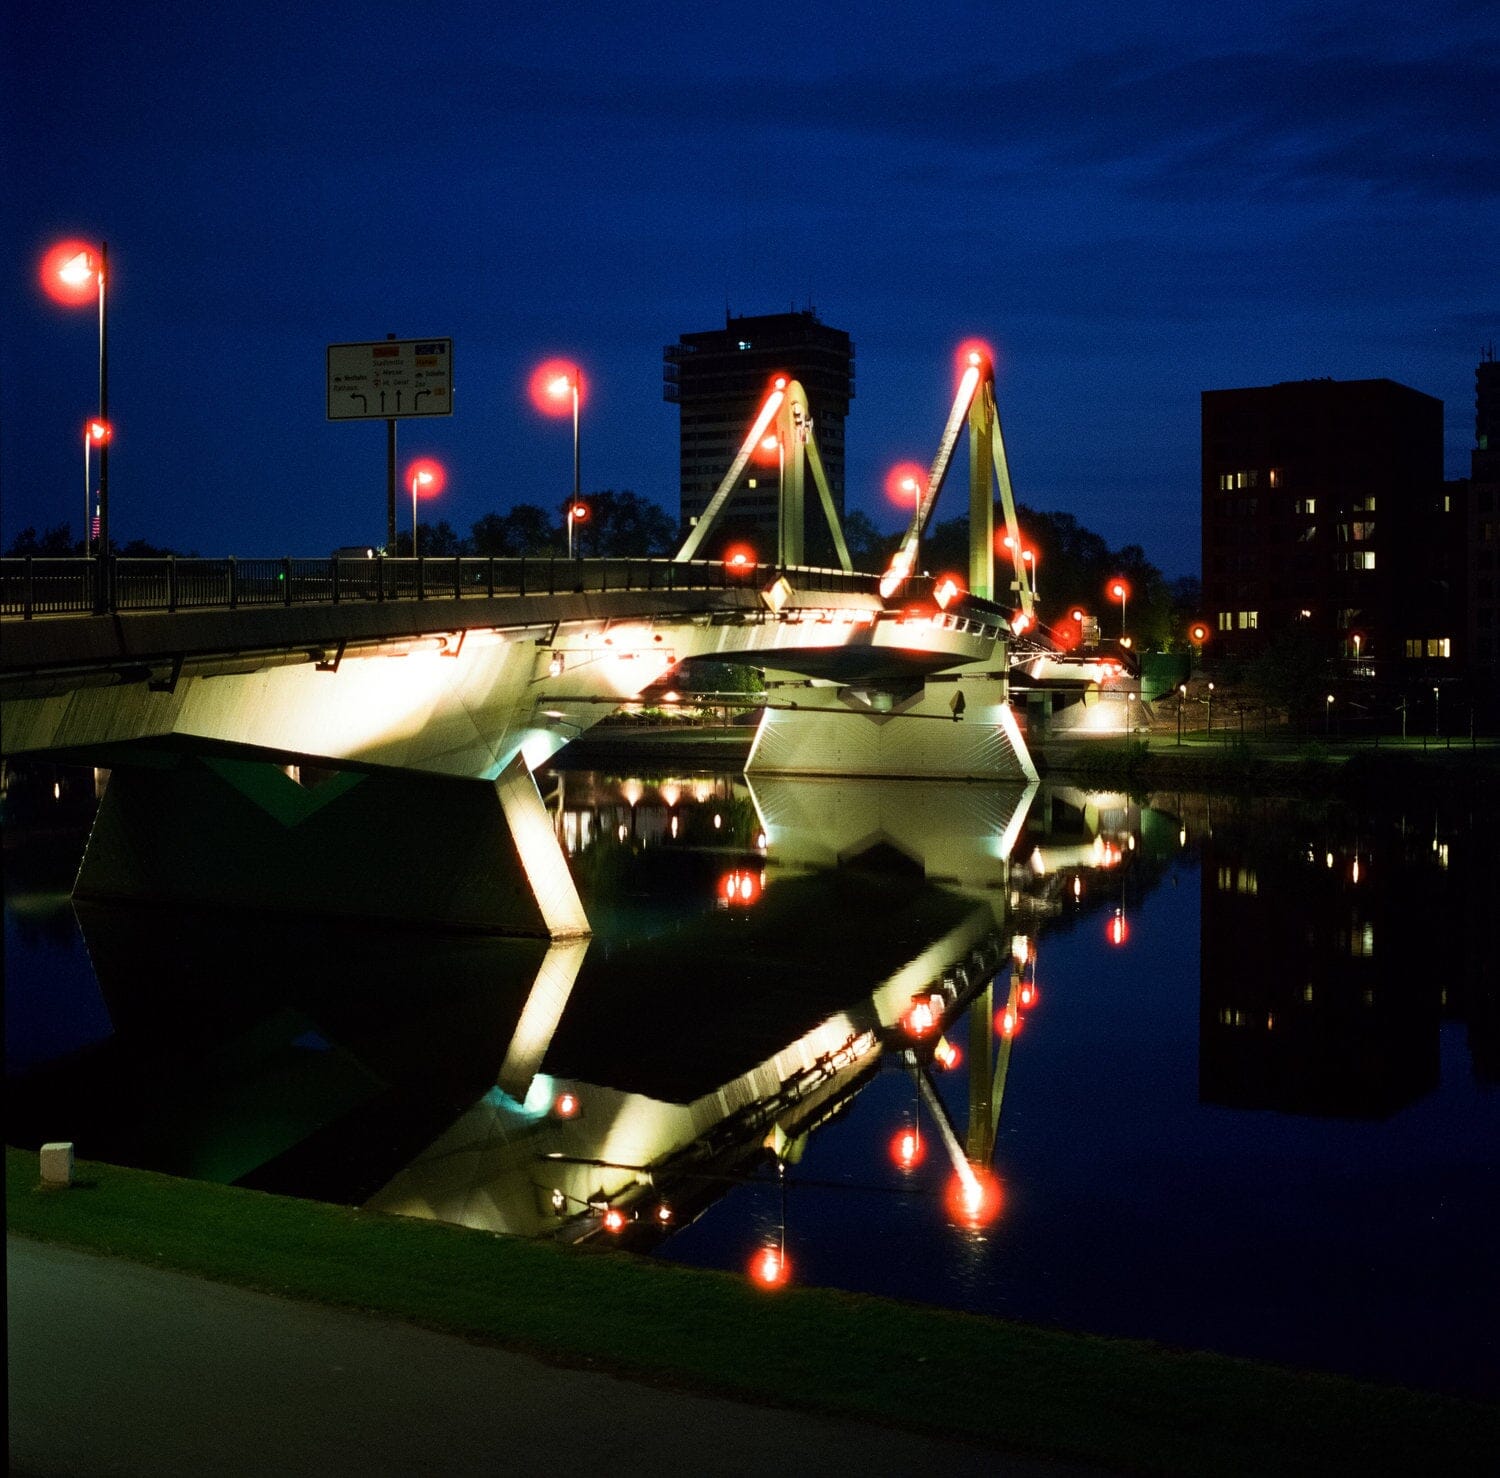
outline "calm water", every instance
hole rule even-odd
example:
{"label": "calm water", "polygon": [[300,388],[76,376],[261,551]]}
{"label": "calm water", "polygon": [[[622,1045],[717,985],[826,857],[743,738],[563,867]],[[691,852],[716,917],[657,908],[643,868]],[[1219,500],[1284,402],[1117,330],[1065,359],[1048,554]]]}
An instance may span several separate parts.
{"label": "calm water", "polygon": [[[567,773],[551,796],[597,934],[575,946],[125,908],[73,909],[66,895],[81,841],[8,853],[5,928],[10,1142],[74,1139],[80,1155],[565,1240],[608,1237],[671,1260],[743,1271],[766,1245],[783,1250],[797,1280],[1455,1390],[1500,1391],[1494,1249],[1500,1242],[1500,993],[1492,958],[1497,877],[1491,821],[1449,804],[1353,816],[1332,808],[1159,794],[1148,805],[1065,790],[800,781],[760,785],[709,777],[617,781]],[[980,1165],[983,1211],[969,1215],[958,1192]],[[921,1163],[903,1167],[901,1138],[915,1131]],[[606,1206],[626,1217],[618,1234],[602,1229]]]}

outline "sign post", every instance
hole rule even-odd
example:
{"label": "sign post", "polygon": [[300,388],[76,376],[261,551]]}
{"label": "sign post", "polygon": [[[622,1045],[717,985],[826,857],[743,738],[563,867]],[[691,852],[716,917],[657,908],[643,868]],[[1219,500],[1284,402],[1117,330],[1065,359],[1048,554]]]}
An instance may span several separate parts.
{"label": "sign post", "polygon": [[448,338],[400,341],[389,335],[385,341],[327,345],[327,420],[385,420],[387,424],[387,550],[394,549],[396,534],[396,423],[398,419],[452,415],[452,339]]}

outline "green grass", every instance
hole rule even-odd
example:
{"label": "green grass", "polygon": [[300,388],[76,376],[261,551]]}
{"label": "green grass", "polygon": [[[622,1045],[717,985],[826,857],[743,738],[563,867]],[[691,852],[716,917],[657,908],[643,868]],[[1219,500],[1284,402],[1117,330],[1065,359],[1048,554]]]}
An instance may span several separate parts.
{"label": "green grass", "polygon": [[1500,1448],[1500,1408],[1141,1343],[1069,1334],[829,1290],[795,1289],[760,1294],[742,1278],[618,1254],[592,1254],[456,1228],[80,1161],[73,1190],[41,1189],[35,1153],[7,1149],[7,1220],[13,1232],[297,1298],[377,1312],[569,1363],[606,1367],[654,1381],[979,1440],[1011,1451],[1051,1454],[1130,1471],[1194,1474],[1479,1472]]}

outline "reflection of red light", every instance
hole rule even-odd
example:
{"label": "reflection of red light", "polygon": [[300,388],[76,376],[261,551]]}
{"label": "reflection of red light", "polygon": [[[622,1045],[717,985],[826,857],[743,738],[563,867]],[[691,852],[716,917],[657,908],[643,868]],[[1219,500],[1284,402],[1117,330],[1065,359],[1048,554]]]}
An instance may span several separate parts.
{"label": "reflection of red light", "polygon": [[777,1247],[769,1246],[757,1250],[750,1262],[750,1275],[757,1284],[768,1289],[780,1288],[786,1284],[790,1277],[790,1264]]}
{"label": "reflection of red light", "polygon": [[1020,1004],[1024,1007],[1029,1007],[1034,1004],[1036,997],[1036,991],[1034,986],[1030,985],[1026,985],[1022,987],[1019,996]]}
{"label": "reflection of red light", "polygon": [[580,404],[585,397],[586,387],[577,366],[570,360],[550,359],[534,368],[528,383],[529,396],[535,408],[545,414],[555,416],[571,415],[573,401],[572,388],[576,376]]}
{"label": "reflection of red light", "polygon": [[915,1169],[925,1160],[926,1148],[925,1141],[916,1129],[908,1127],[900,1130],[892,1137],[889,1147],[891,1157],[898,1170],[909,1171]]}
{"label": "reflection of red light", "polygon": [[995,1029],[998,1035],[1004,1038],[1011,1038],[1019,1031],[1021,1024],[1021,1019],[1016,1011],[1009,1007],[1005,1007],[995,1016]]}
{"label": "reflection of red light", "polygon": [[556,1098],[554,1107],[556,1115],[561,1118],[570,1118],[576,1115],[579,1109],[579,1100],[575,1094],[565,1091]]}
{"label": "reflection of red light", "polygon": [[934,1051],[934,1057],[936,1064],[946,1070],[951,1070],[957,1067],[962,1059],[962,1054],[959,1048],[952,1043],[945,1040],[938,1043]]}
{"label": "reflection of red light", "polygon": [[724,553],[724,564],[727,572],[731,574],[749,574],[755,570],[757,562],[755,552],[749,545],[734,545]]}
{"label": "reflection of red light", "polygon": [[602,1220],[603,1228],[616,1235],[623,1230],[627,1219],[619,1207],[611,1206],[605,1210]]}
{"label": "reflection of red light", "polygon": [[977,1229],[993,1222],[1000,1213],[1003,1198],[1001,1185],[997,1176],[987,1168],[973,1168],[968,1175],[956,1173],[949,1179],[945,1192],[945,1204],[950,1220],[962,1227]]}
{"label": "reflection of red light", "polygon": [[749,870],[737,870],[723,876],[719,883],[719,896],[725,905],[731,907],[749,907],[759,899],[762,889],[762,880],[760,875]]}
{"label": "reflection of red light", "polygon": [[1129,930],[1126,920],[1122,912],[1117,911],[1107,924],[1106,933],[1108,941],[1115,946],[1121,946],[1128,940]]}
{"label": "reflection of red light", "polygon": [[927,485],[927,470],[915,462],[901,462],[892,467],[885,476],[884,486],[886,497],[894,504],[908,508],[913,508]]}
{"label": "reflection of red light", "polygon": [[928,1035],[937,1027],[939,1018],[928,999],[922,999],[913,1003],[904,1019],[906,1029],[910,1035],[917,1037]]}
{"label": "reflection of red light", "polygon": [[55,301],[66,306],[79,306],[98,302],[97,249],[85,241],[71,240],[55,245],[44,255],[40,269],[40,281],[45,292]]}

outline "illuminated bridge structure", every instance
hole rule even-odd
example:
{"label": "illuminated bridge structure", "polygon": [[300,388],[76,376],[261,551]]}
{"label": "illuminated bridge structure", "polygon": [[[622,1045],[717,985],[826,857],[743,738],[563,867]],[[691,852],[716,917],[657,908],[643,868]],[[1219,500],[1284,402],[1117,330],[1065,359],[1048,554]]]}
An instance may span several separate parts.
{"label": "illuminated bridge structure", "polygon": [[[588,933],[588,922],[532,775],[555,751],[691,657],[755,665],[771,685],[747,774],[1026,782],[1037,775],[1009,705],[1009,669],[1034,620],[1029,571],[1016,557],[1010,606],[995,602],[993,469],[1016,556],[1020,545],[987,355],[970,349],[940,445],[899,553],[880,577],[850,570],[801,388],[777,378],[741,452],[775,422],[783,467],[783,536],[778,563],[763,567],[746,553],[711,562],[693,558],[737,474],[732,470],[682,550],[671,560],[343,559],[0,560],[0,707],[6,756],[47,755],[111,772],[74,895],[274,908],[573,937]],[[965,426],[969,432],[971,554],[968,586],[915,574],[921,537]],[[819,484],[843,568],[814,569],[800,564],[802,464]]]}

